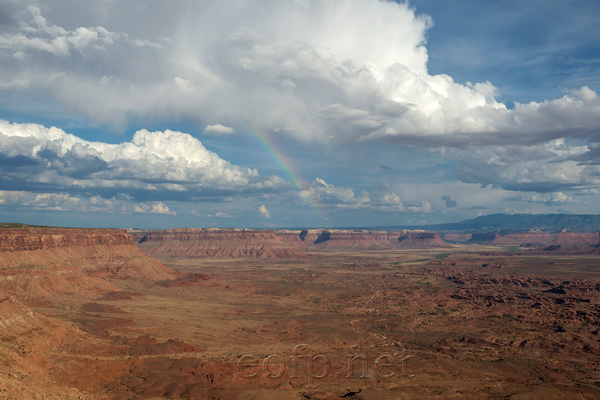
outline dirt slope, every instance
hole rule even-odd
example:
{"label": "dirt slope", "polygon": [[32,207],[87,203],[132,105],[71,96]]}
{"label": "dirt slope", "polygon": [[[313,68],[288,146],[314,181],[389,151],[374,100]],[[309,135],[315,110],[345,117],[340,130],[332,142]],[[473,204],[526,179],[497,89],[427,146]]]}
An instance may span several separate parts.
{"label": "dirt slope", "polygon": [[66,324],[36,313],[12,296],[0,292],[0,398],[7,399],[103,399],[108,397],[86,394],[84,397],[78,389],[60,384],[52,376],[49,366],[53,364],[54,354],[63,354],[65,350],[77,347],[89,347],[88,343],[84,333]]}
{"label": "dirt slope", "polygon": [[0,289],[24,301],[32,301],[36,299],[46,299],[50,296],[77,295],[96,296],[104,291],[117,289],[102,277],[113,277],[154,281],[174,278],[173,272],[158,260],[148,257],[133,245],[130,237],[125,230],[50,228],[21,228],[19,229],[0,229]]}
{"label": "dirt slope", "polygon": [[[175,278],[175,273],[159,261],[147,256],[134,245],[127,231],[107,229],[80,229],[45,227],[0,227],[0,399],[109,399],[108,395],[98,395],[88,391],[83,393],[68,381],[83,371],[95,371],[87,367],[87,363],[98,355],[105,354],[115,345],[105,339],[80,329],[72,322],[67,322],[55,316],[76,320],[76,315],[88,316],[80,323],[84,327],[97,325],[104,319],[98,312],[120,310],[90,302],[74,315],[77,304],[123,291],[114,284],[123,281],[139,281],[142,285]],[[105,324],[115,327],[118,321],[110,318]]]}

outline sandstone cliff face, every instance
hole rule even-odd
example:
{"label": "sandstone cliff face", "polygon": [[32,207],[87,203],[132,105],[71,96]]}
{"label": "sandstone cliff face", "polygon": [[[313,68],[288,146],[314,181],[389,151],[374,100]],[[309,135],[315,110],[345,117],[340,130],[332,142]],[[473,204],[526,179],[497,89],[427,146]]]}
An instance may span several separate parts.
{"label": "sandstone cliff face", "polygon": [[32,228],[0,229],[0,252],[11,251],[25,251],[60,248],[79,246],[93,246],[128,245],[132,244],[131,238],[126,230],[92,229],[76,229],[47,227],[49,228]]}
{"label": "sandstone cliff face", "polygon": [[402,247],[420,248],[427,247],[446,247],[449,245],[441,238],[440,234],[421,230],[406,230],[399,233],[398,241]]}
{"label": "sandstone cliff face", "polygon": [[446,233],[443,235],[443,239],[447,241],[454,242],[465,242],[471,239],[473,234],[469,233]]}
{"label": "sandstone cliff face", "polygon": [[315,245],[320,248],[378,249],[383,249],[392,247],[398,244],[398,235],[393,233],[383,232],[356,231],[336,230],[328,230],[320,233],[313,243]]}
{"label": "sandstone cliff face", "polygon": [[24,301],[32,301],[37,298],[46,298],[54,294],[61,295],[71,294],[92,295],[108,290],[117,290],[112,284],[100,278],[109,276],[123,278],[145,280],[161,280],[173,278],[172,271],[158,260],[148,257],[134,245],[126,230],[53,228],[40,228],[0,229],[0,288]]}
{"label": "sandstone cliff face", "polygon": [[447,243],[442,240],[439,234],[420,230],[406,230],[397,232],[377,231],[330,230],[316,232],[308,232],[304,241],[310,241],[318,248],[337,248],[360,249],[375,249],[410,248],[439,247],[447,246]]}
{"label": "sandstone cliff face", "polygon": [[438,234],[416,230],[396,232],[310,229],[312,230],[286,230],[274,231],[260,230],[180,229],[171,229],[163,231],[156,231],[148,233],[139,240],[138,247],[149,255],[190,256],[203,257],[250,257],[273,258],[292,258],[304,256],[307,251],[322,249],[355,249],[368,250],[404,248],[442,247],[447,245]]}
{"label": "sandstone cliff face", "polygon": [[301,257],[305,255],[299,246],[290,244],[290,241],[281,239],[274,231],[264,231],[207,229],[177,228],[163,231],[150,232],[140,239],[138,247],[149,255],[164,255],[202,257],[250,257],[273,258],[286,258]]}

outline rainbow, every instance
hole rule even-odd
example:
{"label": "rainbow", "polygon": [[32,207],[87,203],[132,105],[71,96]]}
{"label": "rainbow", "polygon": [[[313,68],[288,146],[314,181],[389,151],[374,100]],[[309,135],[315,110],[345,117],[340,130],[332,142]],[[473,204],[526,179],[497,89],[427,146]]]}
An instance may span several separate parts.
{"label": "rainbow", "polygon": [[250,130],[251,135],[256,141],[266,152],[282,172],[285,177],[295,188],[298,194],[308,205],[318,219],[326,226],[327,219],[324,211],[316,200],[311,196],[310,192],[301,181],[300,176],[301,176],[294,163],[290,158],[286,156],[284,151],[278,147],[268,135],[257,129]]}

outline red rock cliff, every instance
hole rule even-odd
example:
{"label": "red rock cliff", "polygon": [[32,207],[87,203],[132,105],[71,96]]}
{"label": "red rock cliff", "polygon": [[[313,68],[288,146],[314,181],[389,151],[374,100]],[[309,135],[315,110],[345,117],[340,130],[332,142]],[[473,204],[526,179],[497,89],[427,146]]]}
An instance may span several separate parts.
{"label": "red rock cliff", "polygon": [[326,230],[320,232],[316,238],[314,234],[306,236],[317,248],[337,248],[360,249],[381,249],[390,248],[398,245],[398,234],[393,232],[386,232],[342,230]]}
{"label": "red rock cliff", "polygon": [[396,232],[340,230],[291,230],[269,231],[265,230],[203,229],[168,229],[170,230],[150,232],[140,239],[138,245],[146,254],[209,257],[245,257],[290,258],[302,256],[312,249],[372,249],[415,248],[448,246],[438,234],[424,231],[406,231]]}
{"label": "red rock cliff", "polygon": [[126,230],[96,229],[83,229],[61,228],[47,227],[49,228],[35,228],[16,228],[0,229],[0,252],[9,251],[26,251],[46,249],[62,248],[76,246],[94,246],[101,245],[105,246],[116,245],[132,245],[131,237]]}
{"label": "red rock cliff", "polygon": [[448,244],[442,240],[439,234],[420,230],[406,230],[397,232],[377,231],[355,230],[305,230],[300,235],[304,241],[320,248],[376,249],[411,248],[434,247],[439,247],[448,246]]}
{"label": "red rock cliff", "polygon": [[401,247],[423,248],[424,247],[447,247],[448,243],[441,238],[440,234],[426,231],[422,230],[407,230],[399,232],[398,240]]}
{"label": "red rock cliff", "polygon": [[107,290],[117,290],[114,286],[99,277],[112,277],[145,280],[161,280],[173,278],[172,271],[158,260],[148,257],[135,246],[126,230],[103,229],[48,228],[0,228],[0,288],[20,299],[41,298],[55,294],[84,294],[91,295]]}
{"label": "red rock cliff", "polygon": [[283,240],[274,231],[227,229],[178,228],[151,232],[140,239],[138,247],[150,255],[167,255],[205,257],[250,257],[273,258],[285,258],[300,257],[305,255],[299,246],[290,244],[289,240]]}

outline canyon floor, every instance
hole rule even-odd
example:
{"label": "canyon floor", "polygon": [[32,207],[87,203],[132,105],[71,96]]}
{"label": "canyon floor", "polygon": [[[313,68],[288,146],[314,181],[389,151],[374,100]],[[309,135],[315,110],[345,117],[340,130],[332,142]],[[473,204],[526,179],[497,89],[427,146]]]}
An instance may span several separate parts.
{"label": "canyon floor", "polygon": [[600,399],[600,258],[596,255],[535,254],[516,247],[455,245],[447,248],[364,251],[333,250],[315,251],[296,259],[158,257],[176,272],[171,279],[149,281],[103,276],[106,286],[93,292],[31,296],[22,301],[39,321],[15,336],[3,332],[0,398],[145,399],[341,399]]}

